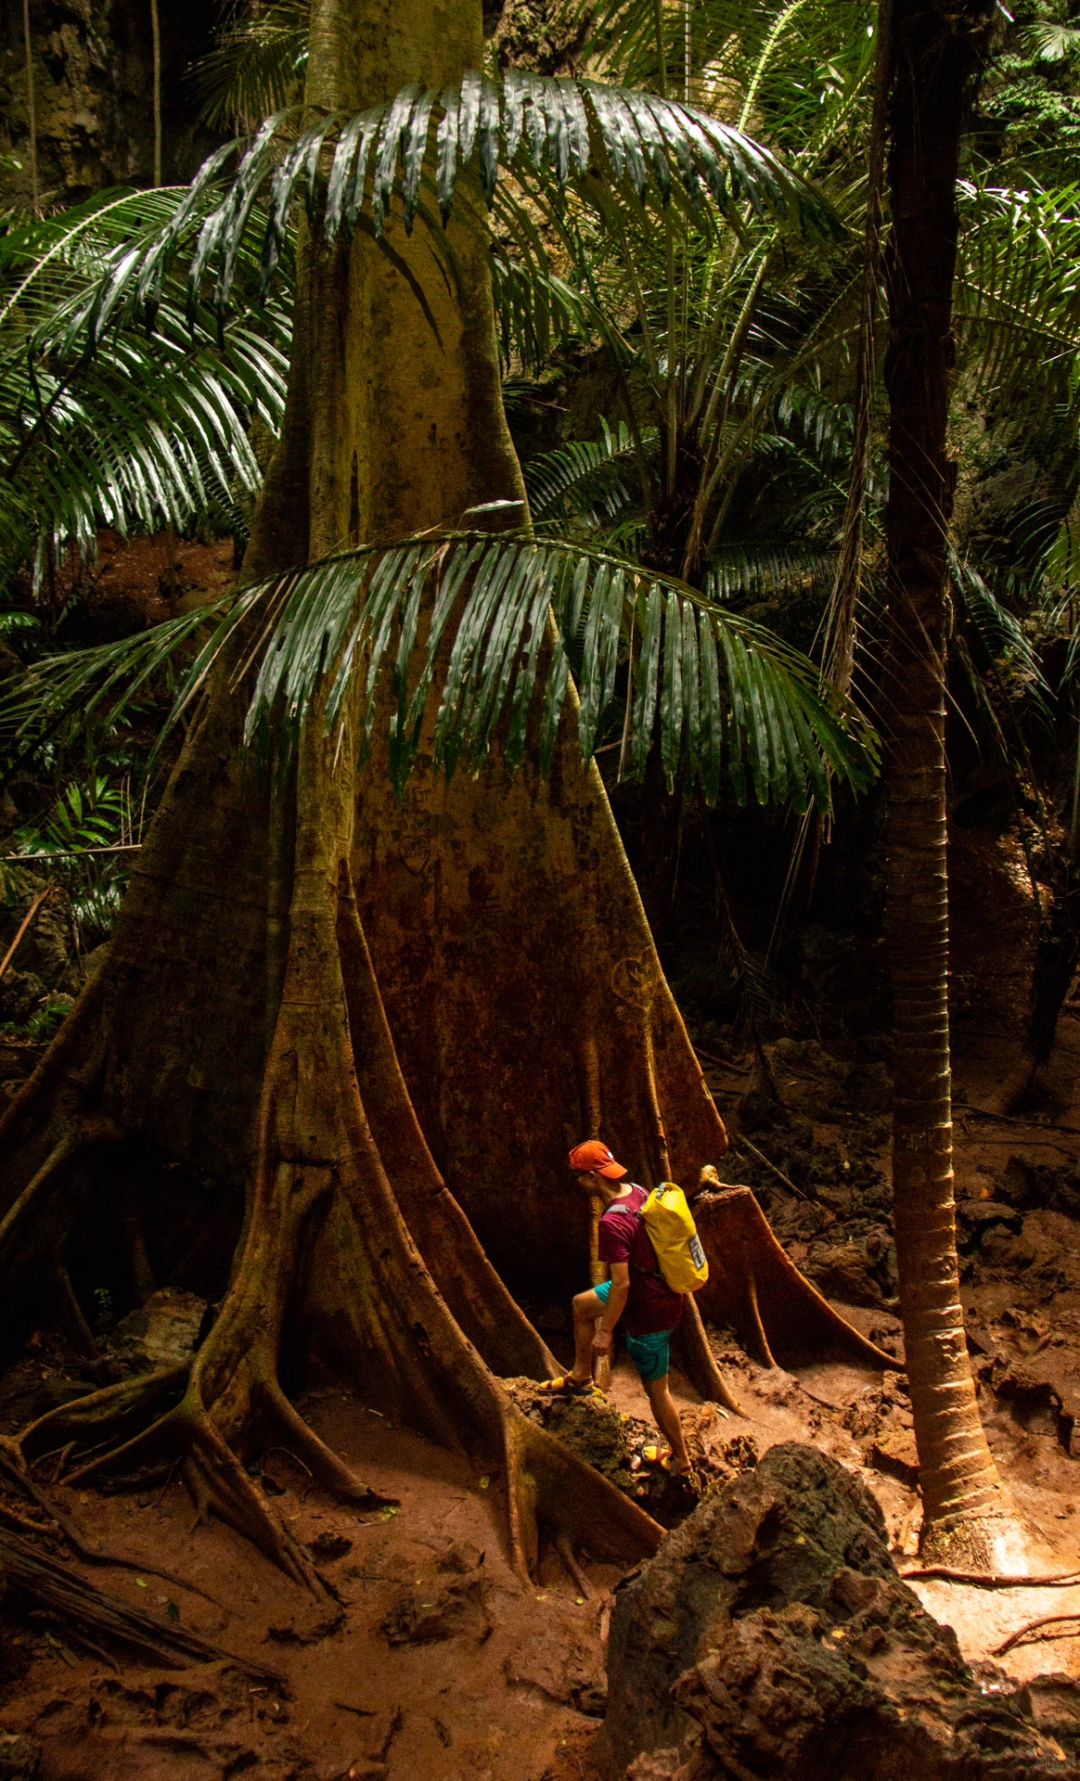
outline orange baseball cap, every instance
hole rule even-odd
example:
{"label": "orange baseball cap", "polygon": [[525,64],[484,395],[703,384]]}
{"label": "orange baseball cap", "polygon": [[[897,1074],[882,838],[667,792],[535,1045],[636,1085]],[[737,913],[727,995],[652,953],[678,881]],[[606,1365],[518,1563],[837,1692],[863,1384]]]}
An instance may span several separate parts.
{"label": "orange baseball cap", "polygon": [[630,1172],[615,1159],[610,1149],[599,1140],[589,1140],[575,1146],[569,1153],[570,1168],[577,1173],[595,1173],[611,1180],[621,1180]]}

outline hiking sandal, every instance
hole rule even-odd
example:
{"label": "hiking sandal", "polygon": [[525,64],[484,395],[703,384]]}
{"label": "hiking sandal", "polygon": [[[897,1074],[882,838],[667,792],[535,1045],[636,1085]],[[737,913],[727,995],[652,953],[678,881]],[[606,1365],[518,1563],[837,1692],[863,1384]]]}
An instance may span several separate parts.
{"label": "hiking sandal", "polygon": [[672,1449],[667,1445],[657,1442],[646,1443],[640,1450],[642,1460],[649,1465],[656,1465],[660,1470],[668,1471],[672,1470],[674,1457]]}
{"label": "hiking sandal", "polygon": [[594,1393],[599,1396],[603,1395],[592,1379],[580,1380],[575,1379],[568,1373],[548,1380],[538,1382],[537,1388],[540,1392],[550,1396],[586,1396]]}
{"label": "hiking sandal", "polygon": [[630,1460],[630,1471],[638,1473],[646,1466],[655,1466],[662,1470],[670,1470],[673,1457],[671,1449],[658,1441],[646,1441],[635,1449]]}

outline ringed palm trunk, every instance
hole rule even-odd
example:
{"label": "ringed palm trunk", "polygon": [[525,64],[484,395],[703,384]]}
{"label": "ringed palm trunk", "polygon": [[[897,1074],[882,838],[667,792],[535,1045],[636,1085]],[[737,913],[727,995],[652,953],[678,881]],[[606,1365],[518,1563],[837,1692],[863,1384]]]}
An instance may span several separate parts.
{"label": "ringed palm trunk", "polygon": [[951,297],[957,235],[955,187],[965,95],[991,15],[993,0],[892,0],[890,336],[886,372],[890,411],[887,535],[889,563],[889,651],[885,682],[889,824],[888,941],[892,981],[895,1100],[893,1148],[894,1211],[903,1321],[924,1507],[923,1550],[938,1554],[991,1550],[987,1526],[1001,1511],[1000,1485],[981,1424],[965,1337],[956,1248],[949,1043],[945,682],[949,610],[946,580],[946,532],[952,508],[955,473],[947,448],[948,398],[952,360]]}

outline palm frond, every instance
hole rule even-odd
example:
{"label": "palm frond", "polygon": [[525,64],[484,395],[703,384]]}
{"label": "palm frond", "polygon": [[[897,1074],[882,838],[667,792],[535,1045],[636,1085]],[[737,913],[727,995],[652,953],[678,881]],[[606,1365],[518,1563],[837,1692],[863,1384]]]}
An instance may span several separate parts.
{"label": "palm frond", "polygon": [[[531,515],[538,522],[550,521],[557,515],[571,514],[592,525],[608,524],[619,518],[633,497],[624,462],[635,453],[635,439],[625,421],[612,427],[601,417],[601,438],[597,440],[571,441],[524,463],[523,468]],[[656,431],[647,431],[639,441],[648,451],[656,447]]]}
{"label": "palm frond", "polygon": [[[598,189],[617,190],[640,205],[681,209],[705,222],[712,210],[736,222],[746,213],[767,215],[813,234],[834,236],[841,227],[826,201],[779,157],[736,129],[682,103],[586,81],[510,72],[499,83],[473,72],[440,94],[408,88],[388,103],[355,115],[323,117],[296,135],[293,113],[268,117],[249,147],[237,144],[211,158],[192,186],[192,206],[203,204],[233,158],[227,194],[206,217],[192,262],[191,286],[196,291],[211,272],[216,276],[215,302],[222,311],[230,300],[237,243],[243,240],[268,180],[274,182],[263,232],[264,277],[273,275],[283,230],[295,201],[305,201],[327,239],[364,226],[383,239],[393,205],[399,201],[406,231],[419,219],[431,226],[423,195],[429,193],[444,223],[478,187],[490,206],[502,170],[524,175],[559,192],[574,190],[587,202],[595,202]],[[171,244],[167,241],[138,274],[137,293],[145,301]],[[190,226],[190,212],[177,219],[177,232]]]}
{"label": "palm frond", "polygon": [[678,95],[713,113],[761,130],[786,148],[830,128],[831,114],[865,78],[871,61],[876,9],[866,0],[692,0],[608,0],[598,6],[590,0],[572,0],[568,10],[588,33],[584,54],[600,58],[610,79]]}
{"label": "palm frond", "polygon": [[835,570],[835,552],[741,542],[725,546],[716,552],[708,569],[705,585],[709,598],[719,604],[756,602],[791,597],[793,593],[826,593]]}
{"label": "palm frond", "polygon": [[283,413],[290,330],[287,313],[277,300],[262,306],[257,322],[250,318],[260,265],[249,241],[240,243],[236,271],[237,312],[224,329],[204,306],[188,313],[183,268],[174,266],[157,286],[153,333],[135,325],[128,300],[140,266],[186,211],[192,241],[198,226],[186,188],[109,194],[50,219],[24,222],[0,239],[0,464],[0,573],[29,556],[39,566],[73,542],[84,556],[92,556],[99,526],[148,529],[235,520],[238,500],[251,499],[262,480],[249,435],[254,420],[275,436]]}
{"label": "palm frond", "polygon": [[[638,775],[657,739],[668,781],[683,773],[712,802],[726,780],[740,800],[829,805],[831,778],[859,789],[877,772],[877,739],[853,713],[833,710],[810,661],[762,627],[723,609],[687,586],[595,548],[523,534],[462,532],[347,553],[250,587],[217,610],[218,623],[189,670],[170,719],[173,724],[189,709],[225,645],[243,625],[268,642],[246,673],[254,678],[244,732],[248,743],[269,754],[294,750],[302,728],[320,707],[332,732],[351,693],[359,688],[365,755],[383,723],[395,782],[402,786],[413,766],[426,713],[434,711],[431,747],[444,772],[481,763],[499,737],[501,756],[512,771],[534,743],[546,773],[569,699],[571,652],[577,665],[578,727],[583,754],[591,754],[619,704],[629,698],[627,770]],[[0,734],[86,707],[115,715],[206,619],[205,612],[98,650],[38,663],[0,700]]]}
{"label": "palm frond", "polygon": [[310,9],[309,0],[272,0],[253,17],[229,19],[218,33],[213,49],[196,64],[192,74],[204,121],[213,127],[248,128],[250,122],[298,101],[307,60]]}
{"label": "palm frond", "polygon": [[1052,694],[1031,641],[1017,617],[997,597],[984,577],[972,563],[950,549],[949,562],[951,579],[979,641],[991,661],[1003,661],[1020,675],[1027,692],[1045,717],[1049,715],[1048,704]]}
{"label": "palm frond", "polygon": [[171,674],[174,682],[193,644],[217,628],[232,607],[235,596],[230,593],[195,610],[125,638],[92,647],[44,656],[4,681],[0,689],[0,748],[7,759],[22,759],[63,726],[73,723],[106,731],[122,721],[140,697]]}
{"label": "palm frond", "polygon": [[[249,591],[218,632],[218,647],[244,612],[259,606],[273,634],[260,663],[247,718],[247,738],[269,748],[294,747],[302,725],[324,692],[327,725],[336,725],[355,676],[363,675],[366,747],[370,745],[386,681],[397,704],[389,728],[391,767],[399,781],[409,772],[430,698],[438,694],[432,742],[435,759],[447,772],[485,757],[498,731],[509,768],[520,765],[536,701],[542,766],[547,770],[566,699],[569,671],[565,639],[578,637],[579,733],[584,755],[596,749],[603,719],[616,702],[621,647],[630,634],[625,675],[632,684],[629,761],[640,774],[657,729],[668,779],[684,771],[714,800],[726,775],[739,797],[804,804],[829,797],[827,767],[846,783],[862,785],[874,770],[874,739],[856,723],[850,731],[826,703],[813,665],[771,633],[714,605],[694,590],[595,548],[522,534],[464,532],[331,558]],[[420,611],[430,611],[422,642],[418,640]]]}
{"label": "palm frond", "polygon": [[493,292],[502,359],[507,367],[515,362],[536,373],[546,368],[557,349],[589,337],[593,317],[583,295],[550,267],[546,250],[539,256],[507,253],[502,243],[494,243],[490,258]]}
{"label": "palm frond", "polygon": [[1022,37],[1025,47],[1040,60],[1047,62],[1062,62],[1080,56],[1080,28],[1068,23],[1046,19],[1033,19],[1023,28]]}
{"label": "palm frond", "polygon": [[1080,184],[1051,190],[1008,190],[962,183],[959,188],[962,227],[954,310],[962,343],[979,349],[981,387],[1003,398],[1016,391],[1029,400],[1061,400],[1072,383],[1075,398],[1075,369],[1080,348],[1080,287],[1075,274],[1080,255]]}

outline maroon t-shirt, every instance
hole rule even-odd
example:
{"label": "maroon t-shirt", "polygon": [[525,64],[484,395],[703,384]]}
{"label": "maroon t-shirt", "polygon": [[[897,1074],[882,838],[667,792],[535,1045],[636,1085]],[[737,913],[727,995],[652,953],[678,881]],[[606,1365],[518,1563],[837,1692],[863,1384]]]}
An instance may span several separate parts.
{"label": "maroon t-shirt", "polygon": [[638,1215],[648,1196],[641,1185],[630,1183],[630,1193],[607,1207],[599,1220],[598,1257],[605,1263],[629,1262],[630,1289],[624,1313],[625,1326],[630,1335],[645,1335],[675,1329],[683,1315],[683,1295],[673,1292],[664,1280],[651,1242],[644,1224]]}

